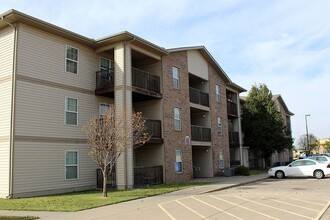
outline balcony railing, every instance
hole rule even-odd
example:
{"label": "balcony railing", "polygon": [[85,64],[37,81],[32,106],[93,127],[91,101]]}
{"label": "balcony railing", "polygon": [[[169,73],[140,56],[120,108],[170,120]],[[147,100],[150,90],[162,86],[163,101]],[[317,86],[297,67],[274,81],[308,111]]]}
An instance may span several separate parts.
{"label": "balcony railing", "polygon": [[233,147],[239,146],[239,134],[238,132],[230,131],[229,132],[229,144],[232,148]]}
{"label": "balcony railing", "polygon": [[211,129],[209,128],[200,126],[192,125],[191,128],[191,140],[194,141],[211,141]]}
{"label": "balcony railing", "polygon": [[189,88],[190,102],[201,105],[209,107],[209,94],[201,91],[194,88]]}
{"label": "balcony railing", "polygon": [[159,120],[153,120],[147,119],[145,123],[146,129],[147,127],[147,131],[151,136],[151,138],[162,138],[161,123],[161,121]]}
{"label": "balcony railing", "polygon": [[[160,77],[138,69],[134,68],[132,68],[132,86],[135,87],[154,92],[159,93],[160,93]],[[96,72],[96,90],[113,89],[114,89],[115,78],[114,77],[114,70],[102,70]]]}
{"label": "balcony railing", "polygon": [[228,114],[237,116],[238,115],[237,112],[238,112],[237,109],[237,104],[233,102],[229,101],[227,101],[227,112]]}
{"label": "balcony railing", "polygon": [[110,70],[111,69],[107,70],[101,70],[96,72],[96,90],[100,90],[114,88],[114,70]]}
{"label": "balcony railing", "polygon": [[160,93],[160,77],[138,69],[134,68],[132,68],[132,86],[155,92]]}
{"label": "balcony railing", "polygon": [[163,167],[161,166],[154,166],[150,167],[138,167],[134,168],[134,184],[137,185],[151,185],[162,184],[163,182]]}

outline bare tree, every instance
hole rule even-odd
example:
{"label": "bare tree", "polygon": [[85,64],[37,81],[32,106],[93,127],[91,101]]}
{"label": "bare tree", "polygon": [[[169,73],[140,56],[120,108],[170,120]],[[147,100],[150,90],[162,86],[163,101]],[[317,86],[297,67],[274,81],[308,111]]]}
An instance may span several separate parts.
{"label": "bare tree", "polygon": [[[309,155],[310,155],[313,150],[317,150],[318,145],[319,147],[319,142],[317,137],[315,135],[311,134],[309,134],[307,140],[307,136],[302,134],[298,140],[298,144],[301,148],[306,150],[306,154]],[[308,144],[307,141],[308,140]]]}
{"label": "bare tree", "polygon": [[107,177],[112,174],[112,171],[118,159],[122,153],[126,151],[127,148],[131,146],[130,141],[132,141],[133,147],[138,147],[146,143],[150,139],[150,135],[146,132],[145,121],[142,117],[142,113],[139,112],[132,114],[131,125],[127,119],[126,121],[125,113],[115,114],[115,108],[113,107],[107,111],[105,115],[94,117],[83,127],[86,134],[89,146],[89,154],[97,163],[103,174],[103,196],[107,198]]}

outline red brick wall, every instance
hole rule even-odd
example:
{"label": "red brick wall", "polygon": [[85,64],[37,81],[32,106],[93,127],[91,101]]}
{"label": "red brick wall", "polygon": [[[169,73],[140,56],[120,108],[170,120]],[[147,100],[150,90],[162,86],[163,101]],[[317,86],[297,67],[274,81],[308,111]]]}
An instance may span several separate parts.
{"label": "red brick wall", "polygon": [[[164,168],[165,182],[186,181],[193,179],[192,160],[192,150],[191,146],[185,146],[185,137],[191,135],[189,88],[188,68],[187,57],[187,51],[175,52],[163,57],[162,61],[163,81],[163,117],[164,151]],[[183,172],[177,176],[175,172],[175,161],[176,157],[175,152],[177,150],[183,150]],[[178,90],[173,88],[172,83],[172,67],[174,66],[180,69],[180,89]],[[175,131],[174,126],[174,107],[181,108],[181,123],[182,131]]]}
{"label": "red brick wall", "polygon": [[[220,150],[224,150],[224,163],[225,167],[230,165],[229,143],[228,130],[227,110],[226,95],[226,86],[224,80],[220,77],[219,73],[216,72],[213,67],[209,65],[208,70],[209,68],[209,74],[210,96],[210,101],[211,117],[212,117],[211,121],[212,149],[213,159],[214,175],[219,175],[223,174],[223,170],[219,170],[219,154]],[[221,101],[219,104],[216,100],[216,96],[215,89],[216,84],[220,86],[221,94]],[[218,134],[219,129],[217,123],[217,117],[222,117],[222,135]]]}

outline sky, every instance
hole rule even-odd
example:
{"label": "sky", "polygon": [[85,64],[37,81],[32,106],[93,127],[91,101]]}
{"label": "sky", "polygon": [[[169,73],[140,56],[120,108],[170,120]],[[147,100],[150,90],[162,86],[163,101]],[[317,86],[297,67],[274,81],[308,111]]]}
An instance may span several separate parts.
{"label": "sky", "polygon": [[271,1],[253,0],[206,0],[202,1],[186,0],[93,0],[39,0],[0,0],[0,14],[12,9],[19,11],[90,38],[98,39],[126,30],[164,48],[173,48],[189,46],[205,46],[231,79],[234,82],[247,90],[251,89],[252,85],[266,84],[273,94],[281,94],[289,110],[295,114],[291,119],[293,136],[296,144],[299,137],[306,134],[305,115],[310,114],[307,120],[309,132],[320,138],[330,138],[330,89],[327,89],[330,83],[330,1],[326,0],[309,1],[305,0],[275,0]]}

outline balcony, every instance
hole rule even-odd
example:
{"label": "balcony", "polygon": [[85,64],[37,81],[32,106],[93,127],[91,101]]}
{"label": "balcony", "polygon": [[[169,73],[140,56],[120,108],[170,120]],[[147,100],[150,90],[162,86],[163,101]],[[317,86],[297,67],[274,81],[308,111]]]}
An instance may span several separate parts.
{"label": "balcony", "polygon": [[191,140],[194,141],[203,141],[207,142],[211,141],[211,129],[209,128],[200,126],[192,125],[191,128]]}
{"label": "balcony", "polygon": [[159,120],[153,120],[147,119],[145,123],[146,128],[147,132],[151,135],[151,137],[148,143],[163,143],[162,134],[161,125],[161,121]]}
{"label": "balcony", "polygon": [[162,184],[163,182],[163,167],[161,166],[152,166],[150,167],[138,167],[134,168],[134,185],[151,185]]}
{"label": "balcony", "polygon": [[[133,100],[138,101],[148,100],[156,98],[162,98],[160,91],[160,77],[138,69],[132,67],[132,84]],[[114,87],[115,81],[114,74],[114,70],[102,70],[96,72],[96,89],[95,94],[113,98],[114,96]]]}
{"label": "balcony", "polygon": [[237,104],[231,101],[227,101],[227,114],[230,115],[234,116],[238,116],[237,105]]}
{"label": "balcony", "polygon": [[96,72],[96,89],[95,94],[98,95],[108,96],[113,97],[114,95],[114,82],[115,84],[114,77],[114,70],[102,70]]}
{"label": "balcony", "polygon": [[239,134],[238,132],[230,131],[229,132],[229,146],[232,147],[238,147],[239,145]]}
{"label": "balcony", "polygon": [[190,102],[201,105],[209,107],[209,94],[196,89],[190,87],[189,90]]}

